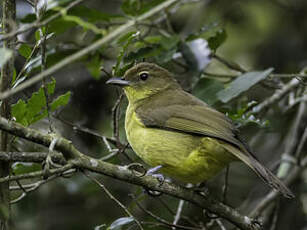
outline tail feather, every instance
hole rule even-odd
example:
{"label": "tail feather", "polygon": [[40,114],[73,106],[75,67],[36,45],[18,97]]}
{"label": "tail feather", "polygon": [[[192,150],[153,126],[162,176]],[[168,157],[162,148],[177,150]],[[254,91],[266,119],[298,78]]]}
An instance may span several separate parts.
{"label": "tail feather", "polygon": [[258,161],[249,153],[244,154],[240,149],[229,144],[225,144],[227,145],[223,145],[227,151],[228,151],[234,155],[239,159],[249,166],[253,171],[255,171],[258,176],[266,183],[274,189],[280,191],[284,197],[289,198],[294,198],[294,195],[288,187],[277,177],[269,170],[265,167]]}

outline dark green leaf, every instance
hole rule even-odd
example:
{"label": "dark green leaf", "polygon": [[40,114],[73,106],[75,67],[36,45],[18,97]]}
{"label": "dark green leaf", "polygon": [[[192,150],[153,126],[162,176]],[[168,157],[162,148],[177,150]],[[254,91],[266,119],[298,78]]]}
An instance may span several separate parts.
{"label": "dark green leaf", "polygon": [[195,88],[193,90],[193,94],[207,103],[207,104],[212,105],[218,101],[217,94],[220,90],[224,89],[224,88],[223,84],[219,81],[213,79],[203,78],[199,80],[199,81]]}
{"label": "dark green leaf", "polygon": [[134,218],[132,217],[124,217],[120,218],[116,220],[112,223],[108,229],[111,230],[121,230],[123,226],[128,224],[134,221]]}
{"label": "dark green leaf", "polygon": [[113,15],[105,13],[102,12],[95,9],[89,8],[85,6],[81,5],[83,6],[76,6],[70,10],[69,9],[69,14],[72,15],[80,17],[85,18],[90,22],[105,21],[109,21],[114,18],[118,18],[123,16],[117,15]]}
{"label": "dark green leaf", "polygon": [[264,71],[254,72],[249,72],[242,75],[237,78],[233,81],[232,81],[228,87],[223,90],[219,91],[217,95],[219,100],[220,100],[225,103],[226,103],[237,96],[243,92],[247,91],[249,88],[256,84],[260,81],[266,78],[273,70],[273,68],[268,69]]}
{"label": "dark green leaf", "polygon": [[21,44],[20,48],[18,50],[20,55],[21,55],[26,58],[30,58],[29,57],[31,54],[32,50],[29,45],[25,44]]}
{"label": "dark green leaf", "polygon": [[225,42],[227,37],[226,31],[223,29],[221,29],[217,31],[214,36],[210,37],[208,40],[208,44],[210,48],[213,52],[215,52],[217,48]]}

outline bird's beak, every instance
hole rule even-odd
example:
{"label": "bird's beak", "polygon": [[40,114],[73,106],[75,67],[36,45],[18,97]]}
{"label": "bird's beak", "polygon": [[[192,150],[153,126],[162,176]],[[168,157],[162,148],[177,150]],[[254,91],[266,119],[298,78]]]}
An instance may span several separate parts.
{"label": "bird's beak", "polygon": [[125,80],[121,78],[110,78],[107,82],[106,80],[106,84],[111,84],[121,86],[126,86],[130,85],[130,81]]}

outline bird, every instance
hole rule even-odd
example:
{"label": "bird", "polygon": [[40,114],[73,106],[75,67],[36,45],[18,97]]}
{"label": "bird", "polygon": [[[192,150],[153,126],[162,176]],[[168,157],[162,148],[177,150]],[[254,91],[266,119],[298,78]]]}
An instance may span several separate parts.
{"label": "bird", "polygon": [[224,168],[232,162],[241,161],[254,171],[261,179],[274,189],[280,192],[284,197],[293,198],[293,194],[287,186],[267,168],[259,162],[247,145],[240,137],[238,131],[229,118],[193,95],[183,90],[171,72],[153,63],[142,62],[135,65],[126,71],[123,77],[112,77],[106,83],[122,87],[129,102],[126,110],[125,121],[125,128],[127,139],[133,150],[142,160],[150,166],[158,169],[161,173],[185,183],[198,184],[206,181],[214,177]]}

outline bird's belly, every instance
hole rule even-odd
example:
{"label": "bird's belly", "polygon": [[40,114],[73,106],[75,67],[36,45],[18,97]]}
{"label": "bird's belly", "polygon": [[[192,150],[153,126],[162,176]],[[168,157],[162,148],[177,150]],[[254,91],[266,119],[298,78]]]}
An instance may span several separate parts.
{"label": "bird's belly", "polygon": [[126,127],[126,132],[129,143],[138,156],[151,166],[162,166],[161,172],[186,183],[197,183],[202,182],[214,176],[232,160],[233,160],[229,153],[224,149],[219,141],[215,139],[207,137],[196,136],[188,134],[160,129],[154,128],[146,128],[137,122],[131,126]]}

